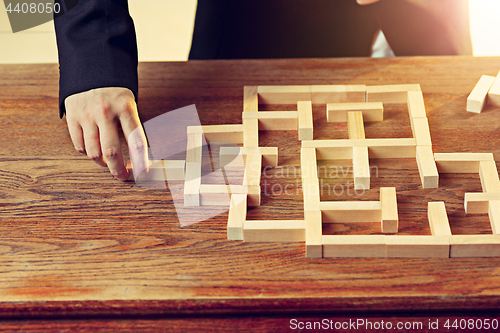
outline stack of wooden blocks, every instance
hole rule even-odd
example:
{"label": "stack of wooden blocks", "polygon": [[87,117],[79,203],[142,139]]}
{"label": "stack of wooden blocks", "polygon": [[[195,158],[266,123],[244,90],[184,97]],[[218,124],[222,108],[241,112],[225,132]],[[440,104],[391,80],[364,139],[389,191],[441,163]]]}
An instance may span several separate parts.
{"label": "stack of wooden blocks", "polygon": [[[500,256],[500,182],[493,154],[455,153],[433,154],[431,137],[422,92],[418,84],[373,86],[355,85],[282,86],[244,86],[244,106],[241,124],[188,127],[188,138],[185,171],[184,206],[229,205],[227,232],[228,239],[250,242],[305,242],[306,256],[311,258],[336,257],[475,257]],[[423,188],[438,188],[439,173],[479,173],[484,193],[466,193],[464,202],[467,214],[489,214],[493,235],[452,235],[444,202],[428,202],[428,218],[431,235],[398,235],[398,215],[396,187],[381,187],[379,201],[320,201],[317,160],[352,160],[355,189],[370,189],[370,158],[416,158]],[[261,198],[260,180],[262,167],[278,167],[278,147],[259,147],[259,131],[297,130],[301,146],[301,174],[304,208],[304,220],[247,220],[247,206],[260,206]],[[388,103],[407,103],[413,138],[365,139],[364,121],[384,121],[384,105]],[[220,147],[219,164],[222,169],[238,166],[243,167],[244,175],[242,185],[213,185],[201,183],[202,146],[205,142],[228,142],[242,147]],[[312,108],[314,104],[326,104],[327,122],[347,122],[349,140],[314,140]],[[380,223],[381,235],[322,235],[322,223],[345,223],[366,222]],[[259,104],[297,104],[297,111],[259,111]],[[498,87],[496,82],[489,91],[494,97]],[[174,171],[165,169],[165,177]]]}
{"label": "stack of wooden blocks", "polygon": [[470,112],[479,113],[483,110],[486,103],[493,106],[500,107],[500,71],[497,77],[487,75],[483,75],[478,82],[468,97],[467,102],[467,106],[466,110]]}

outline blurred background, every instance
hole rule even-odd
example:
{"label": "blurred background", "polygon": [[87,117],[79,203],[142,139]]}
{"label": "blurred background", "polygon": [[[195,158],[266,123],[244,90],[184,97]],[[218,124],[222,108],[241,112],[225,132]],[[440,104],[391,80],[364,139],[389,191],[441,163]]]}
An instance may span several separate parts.
{"label": "blurred background", "polygon": [[[130,11],[136,26],[140,61],[183,61],[187,59],[191,42],[197,0],[129,0]],[[9,22],[3,1],[0,5],[0,64],[13,63],[57,63],[57,53],[53,22],[49,22],[27,30],[13,34]],[[470,21],[474,52],[474,56],[500,56],[500,0],[470,0]],[[388,53],[376,52],[380,57]]]}

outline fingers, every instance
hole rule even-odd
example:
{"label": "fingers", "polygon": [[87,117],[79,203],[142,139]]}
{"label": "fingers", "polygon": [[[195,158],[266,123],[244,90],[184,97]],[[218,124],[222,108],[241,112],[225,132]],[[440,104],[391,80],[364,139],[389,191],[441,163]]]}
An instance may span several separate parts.
{"label": "fingers", "polygon": [[99,165],[103,167],[107,166],[103,158],[101,151],[101,146],[99,136],[100,132],[96,124],[87,124],[83,129],[83,134],[85,145],[85,149],[87,156]]}
{"label": "fingers", "polygon": [[104,122],[99,129],[100,131],[100,144],[103,158],[105,159],[106,163],[111,174],[116,178],[122,181],[128,180],[128,172],[125,166],[123,157],[121,149],[121,146],[118,129],[116,123],[112,122]]}
{"label": "fingers", "polygon": [[124,135],[127,140],[130,158],[132,163],[132,167],[134,171],[134,175],[136,178],[143,173],[147,174],[149,167],[147,145],[147,140],[134,103],[131,107],[132,112],[128,114],[124,114],[120,117],[120,121]]}
{"label": "fingers", "polygon": [[77,111],[73,105],[78,99],[74,98],[70,101],[68,97],[69,103],[66,100],[66,106],[67,110],[71,110],[71,112],[67,114],[67,122],[70,135],[75,148],[79,152],[86,155],[93,160],[100,166],[106,167],[106,164],[102,157],[99,139],[99,131],[95,123],[91,122],[82,122],[77,116]]}
{"label": "fingers", "polygon": [[75,122],[71,121],[67,118],[68,127],[70,136],[75,148],[79,153],[86,154],[85,145],[83,134],[83,131],[79,124]]}
{"label": "fingers", "polygon": [[147,170],[148,165],[147,156],[147,142],[138,115],[134,95],[128,88],[100,88],[76,94],[68,97],[65,102],[66,106],[66,114],[70,135],[76,150],[85,154],[101,166],[108,167],[112,175],[123,181],[127,180],[129,174],[125,166],[122,153],[118,126],[120,122],[127,139],[132,136],[129,143],[131,154],[136,157],[132,160],[137,166],[138,170]]}

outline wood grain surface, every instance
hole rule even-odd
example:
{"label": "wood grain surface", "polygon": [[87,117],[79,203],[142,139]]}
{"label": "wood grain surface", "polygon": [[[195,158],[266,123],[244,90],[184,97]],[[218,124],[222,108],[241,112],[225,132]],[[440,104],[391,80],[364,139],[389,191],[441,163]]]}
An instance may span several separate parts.
{"label": "wood grain surface", "polygon": [[[246,243],[226,240],[227,212],[200,223],[181,229],[169,190],[142,189],[132,182],[122,183],[113,179],[108,171],[74,151],[65,121],[58,118],[58,70],[56,65],[0,65],[0,318],[185,315],[310,314],[317,312],[345,312],[446,311],[495,310],[500,302],[500,258],[422,259],[357,258],[341,259],[306,259],[304,243]],[[424,95],[434,152],[470,152],[491,153],[500,162],[500,109],[489,106],[480,114],[465,112],[467,97],[481,75],[496,75],[500,68],[500,58],[442,57],[390,58],[386,59],[353,58],[349,59],[258,60],[240,61],[194,61],[183,63],[140,63],[140,109],[142,122],[185,105],[196,104],[202,124],[240,124],[243,105],[243,85],[363,84],[370,85],[420,83]],[[453,234],[491,233],[487,215],[466,216],[463,207],[464,192],[481,192],[479,174],[441,175],[438,189],[422,189],[416,163],[414,159],[372,160],[371,189],[361,195],[354,192],[352,170],[342,175],[353,164],[349,161],[318,161],[325,167],[321,176],[324,185],[337,190],[323,193],[321,200],[378,200],[380,187],[396,187],[400,222],[400,234],[430,234],[427,218],[427,202],[445,201]],[[249,210],[247,219],[303,219],[300,175],[274,169],[262,181],[262,206]],[[405,105],[386,105],[384,122],[365,123],[366,138],[410,137],[412,132]],[[280,165],[299,167],[300,146],[296,131],[262,132],[260,146],[279,147]],[[326,122],[326,107],[314,106],[314,138],[347,139],[347,125]],[[359,223],[324,226],[324,234],[378,234],[377,225]],[[293,106],[261,106],[270,110],[293,110]],[[287,186],[291,192],[284,194],[275,190]]]}

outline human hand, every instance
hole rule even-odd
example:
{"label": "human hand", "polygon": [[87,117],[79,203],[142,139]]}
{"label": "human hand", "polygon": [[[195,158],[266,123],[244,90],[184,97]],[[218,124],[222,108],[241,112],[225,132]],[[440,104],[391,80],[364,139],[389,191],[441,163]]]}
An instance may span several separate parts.
{"label": "human hand", "polygon": [[359,5],[368,5],[379,1],[381,0],[356,0]]}
{"label": "human hand", "polygon": [[[76,150],[86,155],[93,160],[100,166],[107,167],[113,176],[122,181],[127,180],[129,175],[124,162],[119,136],[119,127],[121,127],[126,138],[134,170],[147,170],[148,163],[147,142],[139,117],[133,92],[126,88],[109,87],[105,88],[99,88],[72,95],[66,98],[65,102],[67,122],[71,139]],[[133,131],[138,128],[141,130]]]}

